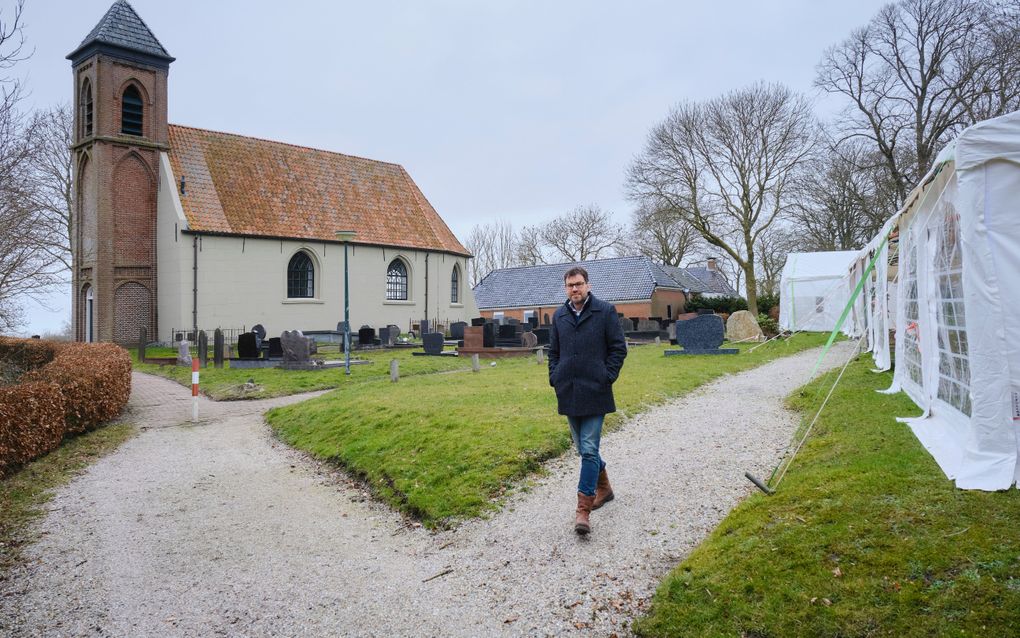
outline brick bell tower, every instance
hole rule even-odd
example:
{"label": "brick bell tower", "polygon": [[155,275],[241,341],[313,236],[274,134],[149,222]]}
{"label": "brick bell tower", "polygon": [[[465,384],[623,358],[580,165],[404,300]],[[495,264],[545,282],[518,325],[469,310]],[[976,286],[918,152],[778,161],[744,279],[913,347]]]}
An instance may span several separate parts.
{"label": "brick bell tower", "polygon": [[127,1],[117,0],[85,39],[67,58],[72,62],[74,89],[74,125],[72,149],[74,170],[73,304],[75,340],[137,343],[140,326],[146,326],[149,335],[156,335],[157,289],[156,225],[159,153],[169,150],[167,119],[167,76],[172,58]]}

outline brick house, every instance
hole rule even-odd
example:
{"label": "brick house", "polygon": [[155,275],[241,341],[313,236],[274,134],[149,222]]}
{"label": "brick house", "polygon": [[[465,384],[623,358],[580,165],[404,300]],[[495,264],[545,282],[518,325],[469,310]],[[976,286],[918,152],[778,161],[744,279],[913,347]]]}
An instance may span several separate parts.
{"label": "brick house", "polygon": [[[134,343],[143,325],[151,338],[169,341],[176,330],[250,327],[259,322],[276,335],[286,329],[332,330],[343,317],[345,265],[348,271],[351,325],[397,325],[406,330],[420,319],[443,322],[469,319],[478,313],[465,277],[470,256],[401,165],[277,142],[169,124],[167,120],[167,78],[172,58],[127,2],[118,0],[72,53],[75,115],[73,141],[75,220],[73,280],[73,315],[76,340]],[[341,240],[337,231],[355,231]]]}

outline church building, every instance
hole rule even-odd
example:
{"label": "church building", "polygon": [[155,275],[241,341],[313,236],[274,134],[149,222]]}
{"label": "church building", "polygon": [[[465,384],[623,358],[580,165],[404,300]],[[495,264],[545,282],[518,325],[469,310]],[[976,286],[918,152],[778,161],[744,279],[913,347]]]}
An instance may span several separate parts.
{"label": "church building", "polygon": [[194,330],[241,329],[260,323],[273,335],[286,330],[332,330],[343,319],[346,278],[352,331],[364,324],[377,328],[393,323],[406,331],[423,319],[441,324],[469,320],[479,314],[465,276],[470,256],[401,165],[271,141],[167,123],[167,78],[172,58],[126,0],[118,0],[72,53],[75,107],[73,141],[75,220],[73,280],[75,338],[80,341],[136,342],[142,326],[154,340],[171,341],[175,334]]}

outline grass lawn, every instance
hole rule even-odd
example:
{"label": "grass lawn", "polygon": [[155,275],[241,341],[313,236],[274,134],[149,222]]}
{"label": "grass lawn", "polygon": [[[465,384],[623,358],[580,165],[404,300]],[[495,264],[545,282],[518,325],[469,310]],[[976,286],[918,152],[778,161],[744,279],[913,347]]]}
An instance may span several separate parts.
{"label": "grass lawn", "polygon": [[[355,475],[362,476],[380,498],[431,527],[444,527],[460,518],[479,515],[493,509],[509,488],[538,469],[541,462],[566,452],[571,442],[564,418],[557,415],[554,393],[547,383],[547,368],[530,358],[500,360],[494,368],[484,364],[480,373],[418,375],[398,382],[347,384],[322,397],[268,412],[269,422],[283,440],[318,457],[342,465]],[[712,379],[822,344],[827,335],[801,334],[788,341],[771,342],[749,354],[747,345],[737,346],[746,352],[733,356],[662,356],[667,346],[644,345],[632,348],[614,390],[619,412],[607,418],[607,428],[615,427],[625,416],[686,392]]]}
{"label": "grass lawn", "polygon": [[[636,623],[635,630],[642,636],[752,636],[758,638],[796,636],[1020,636],[1020,490],[992,493],[956,490],[907,427],[892,418],[920,412],[904,395],[886,396],[873,391],[890,385],[891,375],[870,373],[870,357],[861,357],[850,367],[776,494],[768,498],[758,492],[731,512],[714,533],[665,579],[654,598],[650,614]],[[821,393],[817,382],[799,390],[789,400],[809,421],[835,376],[830,374]]]}
{"label": "grass lawn", "polygon": [[119,424],[104,427],[65,440],[59,448],[40,458],[27,464],[15,473],[0,480],[0,575],[21,559],[21,548],[33,540],[29,533],[29,524],[44,513],[44,506],[52,496],[54,490],[66,484],[81,471],[100,457],[112,451],[136,432],[133,425]]}
{"label": "grass lawn", "polygon": [[[391,359],[398,359],[401,378],[417,375],[456,370],[470,369],[470,360],[453,357],[414,357],[411,349],[373,350],[351,353],[356,358],[368,360],[370,364],[352,365],[352,374],[348,378],[343,368],[312,371],[293,371],[274,368],[252,369],[231,369],[228,361],[221,370],[210,366],[201,370],[200,387],[203,394],[215,400],[258,399],[336,388],[342,385],[389,379]],[[137,363],[137,349],[131,349],[135,370],[168,378],[190,388],[191,382],[191,369],[183,366]],[[148,348],[147,357],[176,356],[171,348]],[[254,380],[255,390],[247,390],[245,384],[250,380]],[[334,352],[320,358],[337,360],[338,355]]]}

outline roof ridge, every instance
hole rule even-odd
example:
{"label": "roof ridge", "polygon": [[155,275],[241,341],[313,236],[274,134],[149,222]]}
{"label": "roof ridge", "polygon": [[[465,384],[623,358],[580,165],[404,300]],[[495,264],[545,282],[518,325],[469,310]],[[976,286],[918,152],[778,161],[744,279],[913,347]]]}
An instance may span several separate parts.
{"label": "roof ridge", "polygon": [[562,266],[570,264],[581,264],[593,262],[601,262],[628,259],[641,259],[641,256],[613,256],[615,257],[600,258],[584,260],[576,260],[548,263],[528,265],[510,266],[503,268],[493,269],[490,273],[498,271],[518,270],[522,269],[543,267]]}
{"label": "roof ridge", "polygon": [[211,129],[171,123],[167,126],[182,128],[209,133],[259,141],[298,149],[318,152],[371,162],[390,165],[400,168],[406,175],[406,171],[402,165],[398,163],[374,159],[366,157],[303,145],[260,137]]}

